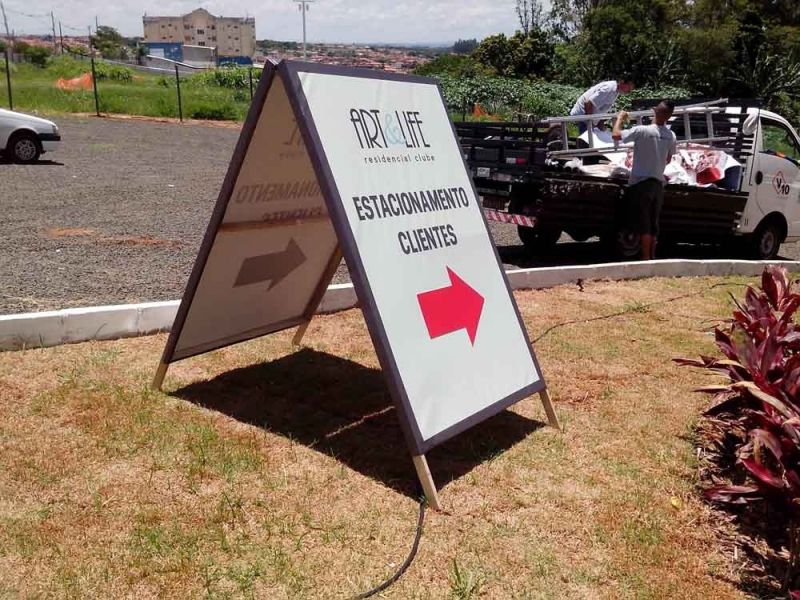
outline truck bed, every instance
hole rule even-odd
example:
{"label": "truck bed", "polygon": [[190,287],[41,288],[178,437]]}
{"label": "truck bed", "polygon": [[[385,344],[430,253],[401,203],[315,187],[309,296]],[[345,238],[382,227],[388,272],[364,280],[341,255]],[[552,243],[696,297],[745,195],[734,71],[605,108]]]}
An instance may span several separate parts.
{"label": "truck bed", "polygon": [[[578,239],[612,232],[618,229],[625,213],[624,191],[627,180],[596,177],[558,169],[547,162],[548,142],[561,143],[550,136],[546,126],[538,123],[495,122],[491,123],[456,123],[463,153],[486,208],[534,217],[539,226],[562,229]],[[724,189],[681,185],[666,185],[661,221],[662,236],[679,241],[712,241],[730,236],[736,229],[748,198],[747,194]],[[720,127],[732,128],[729,116],[720,116]],[[576,143],[575,138],[570,138],[570,146]],[[734,140],[725,146],[740,144]]]}
{"label": "truck bed", "polygon": [[[624,217],[625,207],[624,191],[626,187],[626,181],[598,178],[572,173],[542,171],[525,183],[518,183],[505,195],[498,195],[496,187],[485,185],[479,177],[474,179],[486,207],[521,213],[535,218],[544,226],[552,225],[581,237],[611,232]],[[708,241],[729,236],[735,231],[747,200],[747,194],[725,190],[681,185],[666,185],[661,220],[661,234],[677,241]]]}

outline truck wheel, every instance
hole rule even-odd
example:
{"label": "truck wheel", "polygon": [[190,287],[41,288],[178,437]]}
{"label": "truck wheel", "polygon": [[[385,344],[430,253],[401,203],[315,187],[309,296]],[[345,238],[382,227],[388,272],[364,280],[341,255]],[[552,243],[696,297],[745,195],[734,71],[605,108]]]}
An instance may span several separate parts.
{"label": "truck wheel", "polygon": [[641,240],[639,234],[626,229],[620,229],[613,233],[602,237],[602,241],[613,254],[617,258],[625,260],[637,259],[641,253]]}
{"label": "truck wheel", "polygon": [[562,233],[561,229],[552,229],[546,228],[542,229],[520,226],[517,227],[519,237],[527,250],[537,252],[541,252],[551,250],[556,244],[560,238]]}
{"label": "truck wheel", "polygon": [[759,260],[769,260],[773,259],[778,255],[782,239],[782,229],[779,223],[773,220],[767,220],[759,225],[753,234],[751,240],[750,255]]}
{"label": "truck wheel", "polygon": [[13,135],[9,141],[6,151],[15,163],[33,163],[40,157],[41,150],[38,138],[35,134],[27,132],[20,132]]}

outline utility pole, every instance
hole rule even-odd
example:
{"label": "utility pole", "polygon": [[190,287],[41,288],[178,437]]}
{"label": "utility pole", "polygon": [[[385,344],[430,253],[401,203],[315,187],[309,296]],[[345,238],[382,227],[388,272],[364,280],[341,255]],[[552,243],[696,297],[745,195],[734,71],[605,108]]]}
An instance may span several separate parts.
{"label": "utility pole", "polygon": [[297,4],[302,14],[303,34],[303,58],[307,58],[306,28],[306,13],[309,9],[309,5],[317,0],[294,0]]}
{"label": "utility pole", "polygon": [[1,0],[0,3],[0,12],[2,12],[3,19],[4,23],[5,33],[6,31],[6,36],[10,41],[11,37],[9,32],[9,28],[6,14],[3,2]]}
{"label": "utility pole", "polygon": [[91,30],[91,26],[88,27],[89,43],[89,50],[91,62],[91,67],[93,87],[94,99],[95,100],[96,116],[100,117],[99,104],[99,100],[97,88],[97,79],[95,63],[95,55],[92,42]]}
{"label": "utility pole", "polygon": [[56,54],[57,50],[57,39],[55,25],[54,13],[51,10],[51,20],[53,39],[53,53]]}
{"label": "utility pole", "polygon": [[2,14],[7,41],[12,45],[10,52],[7,56],[13,56],[13,39],[9,31],[8,21],[6,15],[5,9],[2,1],[0,1],[0,11]]}

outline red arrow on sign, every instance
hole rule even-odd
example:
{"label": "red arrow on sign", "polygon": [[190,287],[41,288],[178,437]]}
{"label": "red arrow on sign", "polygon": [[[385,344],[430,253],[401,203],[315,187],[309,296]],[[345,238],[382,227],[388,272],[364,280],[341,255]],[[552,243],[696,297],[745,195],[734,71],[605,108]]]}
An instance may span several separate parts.
{"label": "red arrow on sign", "polygon": [[450,286],[418,294],[417,296],[421,311],[431,339],[439,337],[465,328],[473,346],[481,316],[484,303],[484,298],[468,285],[453,271],[448,266],[447,271],[451,284]]}

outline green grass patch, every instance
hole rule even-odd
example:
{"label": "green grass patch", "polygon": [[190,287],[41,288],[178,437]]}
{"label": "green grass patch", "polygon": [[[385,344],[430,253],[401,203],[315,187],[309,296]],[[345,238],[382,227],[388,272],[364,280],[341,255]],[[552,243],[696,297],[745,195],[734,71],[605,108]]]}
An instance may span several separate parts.
{"label": "green grass patch", "polygon": [[[292,351],[292,330],[171,365],[165,394],[147,388],[166,339],[164,335],[0,354],[0,390],[8,390],[12,400],[0,402],[0,597],[139,597],[322,598],[351,597],[389,578],[406,557],[416,530],[417,510],[413,468],[386,393],[360,312],[315,317],[306,339],[318,350]],[[431,465],[447,512],[427,514],[419,555],[404,576],[384,595],[391,598],[740,598],[739,565],[716,548],[717,532],[703,504],[693,496],[697,476],[693,442],[685,436],[706,400],[691,393],[703,377],[669,362],[673,356],[706,350],[709,345],[701,320],[729,313],[725,288],[708,289],[721,279],[658,279],[633,282],[588,282],[582,292],[571,286],[516,294],[531,337],[551,329],[535,347],[565,431],[547,429],[538,399],[529,399],[430,453]],[[685,299],[661,305],[653,302],[683,295]]]}
{"label": "green grass patch", "polygon": [[[175,118],[179,117],[177,86],[175,79],[171,74],[161,75],[125,67],[98,62],[96,66],[99,109],[101,113]],[[19,110],[48,113],[94,113],[96,108],[93,90],[60,90],[56,84],[59,78],[72,79],[91,72],[91,63],[64,57],[56,57],[44,68],[28,64],[12,65],[11,79],[14,108]],[[243,120],[250,105],[249,80],[245,79],[246,86],[239,85],[242,78],[246,77],[247,69],[219,69],[221,74],[211,71],[181,78],[181,101],[184,118],[219,120]],[[8,107],[8,97],[5,81],[5,73],[0,73],[3,80],[0,84],[0,105]]]}

